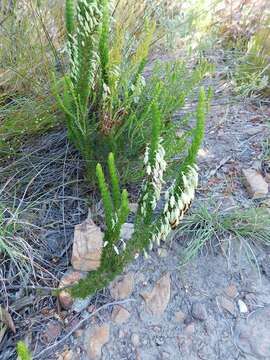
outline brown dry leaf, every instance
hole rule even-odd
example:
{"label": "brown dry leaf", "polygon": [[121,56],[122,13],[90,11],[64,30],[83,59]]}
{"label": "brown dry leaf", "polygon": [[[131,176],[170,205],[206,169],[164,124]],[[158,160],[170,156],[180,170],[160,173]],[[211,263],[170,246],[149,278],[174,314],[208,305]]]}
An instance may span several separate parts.
{"label": "brown dry leaf", "polygon": [[3,323],[15,334],[16,332],[15,326],[11,316],[8,312],[7,310],[2,307],[0,307],[0,321]]}

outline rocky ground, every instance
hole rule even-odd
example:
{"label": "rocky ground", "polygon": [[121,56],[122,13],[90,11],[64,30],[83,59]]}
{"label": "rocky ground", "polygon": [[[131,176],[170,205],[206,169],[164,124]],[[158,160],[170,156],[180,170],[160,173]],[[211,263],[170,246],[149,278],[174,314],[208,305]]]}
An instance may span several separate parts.
{"label": "rocky ground", "polygon": [[[256,254],[261,272],[244,257],[239,258],[239,251],[237,247],[232,246],[230,253],[218,249],[202,253],[185,266],[180,266],[180,261],[184,246],[182,239],[176,239],[165,245],[160,253],[152,252],[147,260],[141,257],[135,260],[121,277],[114,282],[102,295],[104,305],[100,308],[90,299],[78,302],[66,313],[64,322],[56,317],[44,325],[43,335],[47,336],[46,347],[41,352],[37,351],[34,358],[44,359],[79,360],[101,359],[106,360],[156,360],[201,359],[205,360],[270,359],[270,249],[258,249]],[[222,207],[232,207],[236,205],[247,207],[262,204],[269,207],[269,195],[259,193],[264,190],[253,177],[246,176],[244,169],[248,169],[260,178],[259,170],[262,152],[262,141],[269,136],[267,121],[270,113],[266,106],[259,107],[250,103],[222,104],[218,101],[214,102],[207,129],[207,134],[204,145],[200,152],[201,181],[196,202],[212,199]],[[259,200],[249,199],[255,195]]]}
{"label": "rocky ground", "polygon": [[[256,257],[260,271],[243,256],[239,256],[239,247],[234,245],[234,239],[223,239],[232,245],[228,248],[217,247],[206,249],[185,266],[181,265],[181,257],[186,244],[183,238],[177,237],[163,246],[159,254],[153,250],[148,259],[139,257],[126,269],[125,273],[106,289],[93,298],[75,302],[70,310],[70,298],[64,298],[66,310],[60,303],[47,302],[44,307],[41,299],[38,314],[30,315],[20,323],[24,326],[25,341],[32,345],[34,359],[45,360],[166,360],[190,360],[201,359],[205,360],[270,359],[270,249],[260,248],[256,249]],[[269,207],[269,198],[268,187],[265,182],[269,177],[262,165],[262,140],[269,138],[270,133],[268,125],[270,113],[266,105],[250,102],[237,102],[227,96],[221,83],[217,88],[207,126],[206,138],[199,155],[199,164],[201,171],[201,177],[194,208],[202,201],[212,201],[219,208],[231,208],[237,205],[246,208],[260,205]],[[74,223],[79,223],[81,218],[75,217],[64,230],[68,258],[70,258],[70,248],[72,244],[72,229]],[[57,268],[65,269],[60,256],[55,260]],[[3,356],[4,360],[13,358],[8,351]],[[78,213],[85,214],[85,209],[79,208]],[[71,277],[76,279],[78,274],[72,272]],[[71,193],[70,200],[77,201]]]}

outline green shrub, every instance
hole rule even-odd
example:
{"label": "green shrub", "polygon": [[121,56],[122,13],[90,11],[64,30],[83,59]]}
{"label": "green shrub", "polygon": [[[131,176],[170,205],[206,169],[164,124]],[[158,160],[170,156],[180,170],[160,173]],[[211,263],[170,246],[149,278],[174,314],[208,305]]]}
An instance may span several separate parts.
{"label": "green shrub", "polygon": [[[144,68],[147,62],[152,41],[156,32],[156,23],[152,17],[144,17],[144,21],[139,38],[124,31],[114,19],[111,13],[108,1],[85,1],[79,0],[75,12],[72,0],[66,2],[66,17],[70,70],[66,76],[60,81],[55,81],[55,92],[59,105],[65,114],[69,137],[85,159],[89,179],[93,184],[96,162],[104,163],[109,153],[113,152],[119,164],[120,177],[131,179],[132,175],[142,176],[141,158],[145,144],[149,138],[151,125],[151,112],[153,100],[157,102],[165,120],[162,130],[163,142],[170,145],[172,153],[180,148],[185,138],[177,139],[175,135],[178,125],[172,121],[172,115],[184,105],[187,98],[193,94],[194,86],[202,81],[204,77],[211,69],[211,65],[202,60],[194,71],[189,71],[184,63],[179,61],[173,63],[157,64],[154,68],[152,76],[146,81],[143,75]],[[131,39],[133,46],[130,50]]]}
{"label": "green shrub", "polygon": [[[148,251],[152,250],[154,246],[160,246],[160,242],[166,240],[172,230],[176,229],[193,200],[198,181],[198,169],[196,165],[196,157],[204,135],[205,117],[207,106],[207,101],[203,88],[200,92],[197,110],[197,121],[192,133],[192,140],[182,164],[179,169],[178,174],[169,188],[166,184],[165,178],[167,163],[165,159],[166,151],[163,145],[162,130],[164,119],[158,105],[157,100],[153,101],[150,109],[152,122],[150,145],[146,146],[144,160],[145,176],[139,196],[139,206],[134,221],[134,232],[131,239],[125,242],[121,237],[121,227],[126,221],[129,214],[128,194],[125,189],[121,193],[113,155],[109,154],[108,165],[111,181],[111,192],[106,181],[101,164],[97,164],[96,171],[104,208],[106,226],[101,264],[98,270],[90,272],[86,279],[82,280],[70,290],[74,297],[85,297],[106,286],[118,275],[123,271],[125,265],[142,252],[148,258]],[[158,203],[162,205],[163,211],[157,215],[157,207]],[[162,195],[162,188],[166,189],[164,199]]]}

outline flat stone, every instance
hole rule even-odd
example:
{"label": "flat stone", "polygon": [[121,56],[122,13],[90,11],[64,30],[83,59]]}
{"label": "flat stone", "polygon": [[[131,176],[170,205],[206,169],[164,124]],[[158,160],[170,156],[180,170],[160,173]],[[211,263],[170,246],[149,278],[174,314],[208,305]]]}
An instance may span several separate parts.
{"label": "flat stone", "polygon": [[111,285],[110,292],[112,297],[116,300],[122,300],[127,298],[132,294],[134,286],[134,273],[130,272],[129,273],[114,280],[114,281]]}
{"label": "flat stone", "polygon": [[246,187],[251,198],[253,199],[257,199],[264,198],[268,193],[268,185],[267,183],[259,171],[258,171],[254,169],[251,168],[247,169],[243,169],[244,181]]}
{"label": "flat stone", "polygon": [[78,298],[74,299],[74,302],[72,306],[72,310],[76,312],[77,313],[79,313],[88,308],[89,305],[93,297],[92,295],[89,296],[83,299]]}
{"label": "flat stone", "polygon": [[235,329],[235,342],[241,351],[246,354],[254,357],[257,359],[270,359],[270,305],[263,308],[255,311],[246,318],[248,319],[239,318],[236,324]]}
{"label": "flat stone", "polygon": [[134,333],[133,335],[132,333],[131,340],[131,341],[134,347],[137,348],[139,346],[140,342],[140,338],[138,334]]}
{"label": "flat stone", "polygon": [[92,218],[87,218],[84,222],[75,226],[74,235],[74,239],[72,255],[71,262],[75,270],[86,271],[86,272],[98,269],[100,265],[101,258],[103,246],[103,239],[104,235],[100,228],[90,219]]}
{"label": "flat stone", "polygon": [[119,336],[120,339],[123,339],[126,335],[124,331],[120,329],[119,332],[118,336]]}
{"label": "flat stone", "polygon": [[189,324],[185,327],[184,331],[186,335],[190,336],[194,334],[195,332],[195,323],[193,322]]}
{"label": "flat stone", "polygon": [[[60,281],[59,286],[60,289],[66,287],[74,285],[81,279],[85,276],[85,274],[79,271],[69,270],[62,278]],[[71,309],[72,305],[73,307],[74,300],[70,294],[67,290],[63,290],[59,292],[58,298],[60,303],[62,307],[63,308],[67,310]]]}
{"label": "flat stone", "polygon": [[187,315],[183,312],[181,310],[176,312],[175,311],[174,318],[175,322],[179,323],[183,323],[187,317]]}
{"label": "flat stone", "polygon": [[261,132],[265,132],[263,131],[267,130],[267,127],[263,125],[259,126],[248,126],[247,128],[243,129],[245,134],[250,137],[250,136],[254,136]]}
{"label": "flat stone", "polygon": [[48,343],[50,343],[54,341],[60,336],[62,329],[62,327],[60,323],[56,321],[51,321],[47,326],[43,335],[43,339]]}
{"label": "flat stone", "polygon": [[94,326],[94,327],[87,330],[85,334],[85,346],[89,360],[97,360],[101,358],[102,354],[102,348],[105,344],[109,342],[110,334],[110,328],[109,324],[104,324],[100,326]]}
{"label": "flat stone", "polygon": [[122,306],[117,305],[115,306],[114,306],[112,314],[112,320],[117,324],[121,324],[125,322],[129,319],[130,315],[129,311],[122,307]]}
{"label": "flat stone", "polygon": [[237,288],[235,284],[231,284],[225,289],[224,293],[229,297],[234,299],[238,294],[238,292]]}
{"label": "flat stone", "polygon": [[205,306],[206,305],[200,302],[196,302],[192,304],[192,307],[191,311],[193,318],[198,320],[202,321],[206,320],[208,315],[207,316],[207,311]]}
{"label": "flat stone", "polygon": [[248,308],[244,301],[240,299],[238,301],[238,305],[240,313],[248,313]]}
{"label": "flat stone", "polygon": [[154,316],[158,316],[158,317],[162,316],[169,302],[170,298],[170,274],[168,273],[162,277],[156,284],[151,292],[147,292],[141,293],[141,295],[146,303],[147,307]]}
{"label": "flat stone", "polygon": [[220,296],[219,298],[218,296],[218,302],[221,307],[226,311],[232,315],[235,316],[235,306],[234,302],[233,302],[225,297],[224,296]]}

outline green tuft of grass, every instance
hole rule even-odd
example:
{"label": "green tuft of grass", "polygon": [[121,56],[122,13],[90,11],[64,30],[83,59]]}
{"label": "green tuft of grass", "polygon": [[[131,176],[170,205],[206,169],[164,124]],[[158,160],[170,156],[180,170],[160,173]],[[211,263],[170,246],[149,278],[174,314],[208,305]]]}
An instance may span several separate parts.
{"label": "green tuft of grass", "polygon": [[183,263],[185,264],[198,254],[201,249],[207,245],[212,245],[215,240],[220,244],[228,239],[233,239],[241,244],[246,256],[257,264],[256,256],[254,252],[255,246],[259,244],[263,245],[270,246],[270,213],[268,208],[257,208],[253,207],[248,209],[243,209],[237,208],[223,211],[218,208],[210,209],[206,205],[202,205],[189,216],[184,219],[182,224],[176,235],[184,235],[187,239],[187,245],[183,254]]}

